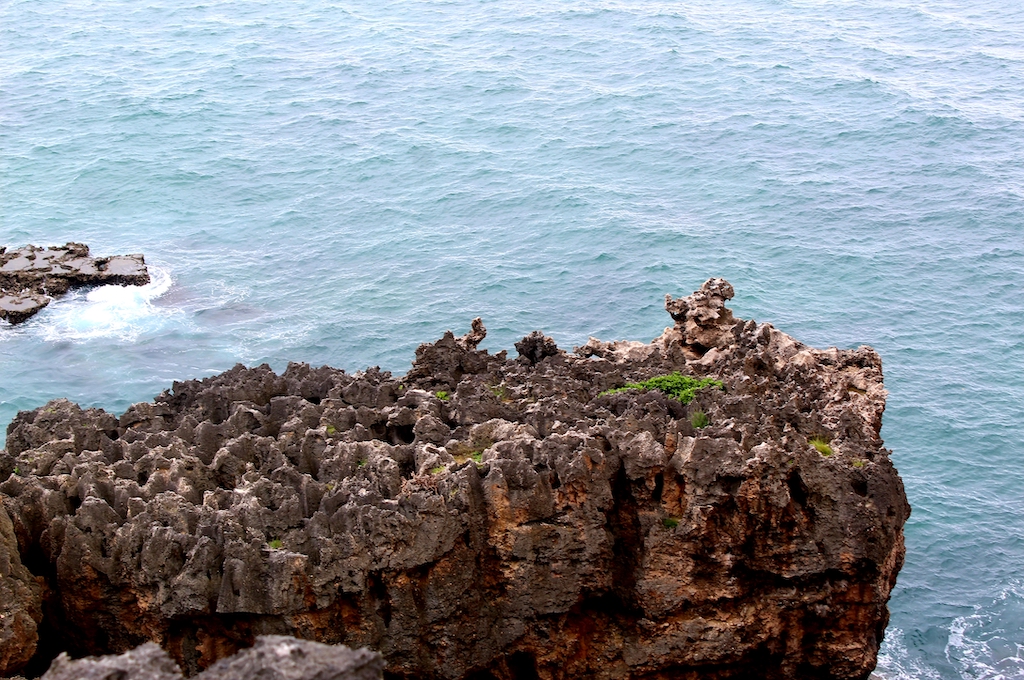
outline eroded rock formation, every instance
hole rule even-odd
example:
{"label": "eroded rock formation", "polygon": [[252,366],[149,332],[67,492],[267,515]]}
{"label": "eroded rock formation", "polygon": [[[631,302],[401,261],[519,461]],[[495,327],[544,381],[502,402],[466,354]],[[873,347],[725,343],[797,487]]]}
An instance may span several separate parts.
{"label": "eroded rock formation", "polygon": [[145,285],[151,281],[141,254],[95,258],[90,257],[89,247],[84,244],[70,242],[63,246],[40,247],[31,245],[10,250],[0,246],[0,320],[6,320],[14,324],[27,320],[49,304],[54,296],[65,294],[71,288],[86,286],[111,284],[120,285]]}
{"label": "eroded rock formation", "polygon": [[[568,354],[539,332],[522,339],[516,360],[476,349],[486,330],[476,321],[470,334],[419,347],[412,370],[401,379],[375,369],[356,374],[292,363],[281,376],[261,365],[181,384],[119,417],[59,400],[17,416],[8,429],[7,451],[18,471],[0,485],[24,562],[46,583],[43,629],[51,647],[80,654],[124,651],[150,640],[167,650],[190,676],[250,644],[258,634],[283,634],[381,651],[389,678],[563,679],[568,678],[867,678],[888,618],[886,603],[904,557],[902,528],[910,508],[879,434],[885,401],[880,358],[871,348],[815,350],[768,325],[734,319],[725,304],[733,290],[724,280],[711,280],[695,295],[665,304],[677,323],[652,343],[594,341]],[[723,381],[724,389],[704,388],[688,406],[657,391],[603,392],[674,371]]]}

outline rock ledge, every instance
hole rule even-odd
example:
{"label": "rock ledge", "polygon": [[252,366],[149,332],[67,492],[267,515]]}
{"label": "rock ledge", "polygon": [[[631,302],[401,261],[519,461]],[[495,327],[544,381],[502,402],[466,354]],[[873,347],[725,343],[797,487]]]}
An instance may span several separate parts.
{"label": "rock ledge", "polygon": [[21,323],[37,313],[51,302],[54,296],[61,295],[76,287],[111,284],[120,285],[146,285],[151,281],[141,254],[95,258],[90,258],[88,245],[70,242],[63,246],[40,247],[31,245],[11,250],[0,246],[0,318],[14,324]]}

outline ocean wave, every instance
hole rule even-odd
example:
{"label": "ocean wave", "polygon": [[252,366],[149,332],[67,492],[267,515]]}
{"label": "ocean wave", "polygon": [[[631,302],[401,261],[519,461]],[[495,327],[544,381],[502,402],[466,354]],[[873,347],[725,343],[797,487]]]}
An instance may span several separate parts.
{"label": "ocean wave", "polygon": [[949,639],[944,652],[949,663],[960,670],[962,677],[974,680],[1018,680],[1024,677],[1024,581],[1013,581],[1001,592],[990,606],[977,609],[976,613],[955,618],[950,627]]}
{"label": "ocean wave", "polygon": [[144,286],[130,286],[108,285],[74,293],[53,303],[40,315],[37,327],[44,341],[53,342],[106,338],[129,343],[135,342],[141,335],[159,330],[170,317],[179,313],[173,308],[161,307],[152,303],[170,290],[173,283],[169,271],[150,265],[151,282]]}
{"label": "ocean wave", "polygon": [[954,618],[949,625],[945,653],[946,664],[942,670],[925,659],[920,651],[907,644],[908,637],[901,628],[891,627],[886,631],[886,638],[879,653],[877,670],[871,676],[871,680],[940,680],[944,678],[959,678],[973,680],[1019,680],[1024,677],[1024,581],[1014,580],[986,605],[976,605],[974,613]]}

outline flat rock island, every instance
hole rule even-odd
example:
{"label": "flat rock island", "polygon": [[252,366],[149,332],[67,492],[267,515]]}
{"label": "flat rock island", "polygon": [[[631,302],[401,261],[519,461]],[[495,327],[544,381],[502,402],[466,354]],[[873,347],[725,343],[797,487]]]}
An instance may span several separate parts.
{"label": "flat rock island", "polygon": [[73,288],[100,285],[146,285],[151,281],[143,257],[139,254],[94,258],[90,256],[89,246],[83,244],[70,242],[62,246],[41,247],[30,245],[15,249],[0,248],[0,319],[15,324],[25,321],[47,306],[55,296],[63,295]]}
{"label": "flat rock island", "polygon": [[665,299],[674,324],[653,342],[591,340],[569,353],[538,331],[516,343],[517,357],[478,349],[487,332],[479,318],[464,337],[451,334],[418,348],[411,370],[401,378],[375,368],[357,373],[293,363],[280,375],[265,365],[183,382],[118,416],[60,400],[15,416],[0,463],[0,675],[72,663],[67,657],[123,653],[150,642],[145,653],[192,676],[224,666],[263,636],[283,636],[380,652],[388,679],[487,680],[805,678],[865,680],[873,669],[888,617],[887,602],[904,559],[903,526],[910,512],[903,486],[879,435],[886,398],[880,357],[871,349],[811,349],[769,324],[735,318],[726,305],[734,289],[723,279],[710,279],[693,296]]}

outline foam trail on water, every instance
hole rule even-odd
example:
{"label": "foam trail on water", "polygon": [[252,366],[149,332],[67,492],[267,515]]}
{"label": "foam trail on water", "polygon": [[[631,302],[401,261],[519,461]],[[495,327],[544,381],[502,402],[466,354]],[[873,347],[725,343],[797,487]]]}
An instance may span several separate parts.
{"label": "foam trail on water", "polygon": [[144,286],[127,286],[111,285],[103,286],[56,301],[46,310],[45,322],[41,328],[43,339],[49,342],[101,338],[112,338],[127,342],[134,342],[141,334],[157,330],[176,311],[157,307],[151,303],[170,289],[172,280],[168,272],[160,268],[149,266],[151,282]]}
{"label": "foam trail on water", "polygon": [[957,617],[950,626],[950,633],[945,651],[947,660],[961,671],[963,677],[980,680],[1012,680],[1024,677],[1024,633],[1019,626],[1024,614],[1024,583],[1015,581],[1002,591],[989,607],[977,607],[978,612],[972,615]]}

